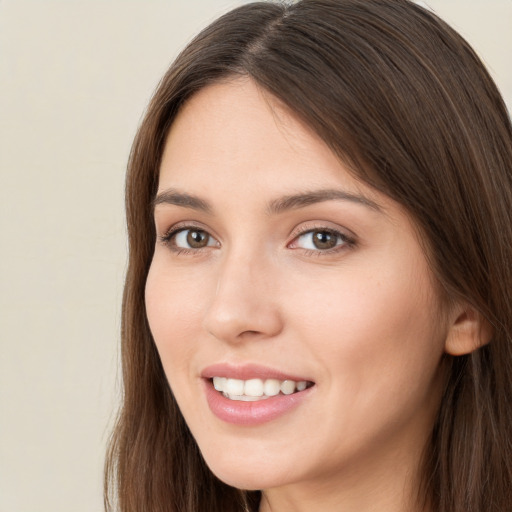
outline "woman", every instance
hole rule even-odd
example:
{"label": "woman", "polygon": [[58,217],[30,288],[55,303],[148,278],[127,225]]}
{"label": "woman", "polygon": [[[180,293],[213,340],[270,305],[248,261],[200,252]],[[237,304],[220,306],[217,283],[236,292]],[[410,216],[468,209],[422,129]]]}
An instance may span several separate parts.
{"label": "woman", "polygon": [[496,87],[467,43],[434,15],[406,0],[303,0],[293,4],[254,3],[230,12],[207,28],[183,51],[159,85],[134,142],[127,178],[127,212],[130,254],[123,309],[123,361],[124,401],[107,460],[106,495],[115,486],[120,511],[251,511],[354,510],[454,512],[507,511],[512,503],[512,304],[509,291],[512,284],[512,132],[509,117]]}

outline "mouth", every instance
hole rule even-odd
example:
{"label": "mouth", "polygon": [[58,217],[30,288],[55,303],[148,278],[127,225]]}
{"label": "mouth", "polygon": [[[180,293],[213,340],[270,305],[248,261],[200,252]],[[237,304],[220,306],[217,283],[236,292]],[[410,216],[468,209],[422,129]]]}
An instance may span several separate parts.
{"label": "mouth", "polygon": [[240,365],[225,363],[218,363],[203,369],[200,375],[203,381],[206,399],[209,408],[216,417],[226,423],[241,426],[258,426],[277,419],[298,409],[302,409],[301,404],[309,403],[311,399],[315,394],[316,383],[304,376],[285,373],[275,368],[264,365],[248,363]]}
{"label": "mouth", "polygon": [[292,395],[301,392],[311,387],[315,384],[311,381],[301,380],[297,381],[289,379],[281,380],[270,378],[266,379],[254,378],[246,380],[219,376],[215,376],[209,379],[215,390],[221,394],[226,398],[234,401],[255,402],[264,400],[281,395]]}

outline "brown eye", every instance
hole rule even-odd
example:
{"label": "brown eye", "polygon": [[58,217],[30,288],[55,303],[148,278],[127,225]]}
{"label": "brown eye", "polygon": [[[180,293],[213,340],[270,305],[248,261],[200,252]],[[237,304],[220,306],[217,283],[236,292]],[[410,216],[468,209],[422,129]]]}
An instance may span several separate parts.
{"label": "brown eye", "polygon": [[339,236],[329,231],[313,231],[312,234],[312,241],[315,248],[322,250],[334,248],[338,243]]}
{"label": "brown eye", "polygon": [[213,246],[217,245],[216,240],[204,230],[192,228],[183,229],[173,234],[170,239],[171,245],[179,249],[201,249],[209,246]]}
{"label": "brown eye", "polygon": [[348,237],[338,231],[329,229],[318,229],[305,232],[296,238],[296,240],[293,245],[296,247],[308,250],[317,251],[327,251],[335,248],[344,246],[351,243]]}
{"label": "brown eye", "polygon": [[197,230],[187,230],[187,244],[192,248],[199,248],[206,247],[208,244],[209,235],[205,231]]}

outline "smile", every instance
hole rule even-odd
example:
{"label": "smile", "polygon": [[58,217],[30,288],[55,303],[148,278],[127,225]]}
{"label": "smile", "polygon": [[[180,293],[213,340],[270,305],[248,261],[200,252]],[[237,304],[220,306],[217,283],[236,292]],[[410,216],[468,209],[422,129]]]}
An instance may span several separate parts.
{"label": "smile", "polygon": [[290,413],[309,401],[315,393],[316,386],[315,382],[301,376],[284,373],[276,369],[254,364],[235,365],[221,363],[207,367],[200,373],[206,400],[210,411],[223,422],[246,427],[259,425],[276,420],[280,417]]}
{"label": "smile", "polygon": [[304,390],[312,386],[313,382],[303,381],[268,379],[262,379],[256,378],[245,380],[215,376],[212,380],[214,388],[222,394],[225,398],[238,401],[251,401],[251,402],[263,400],[279,395],[290,395]]}

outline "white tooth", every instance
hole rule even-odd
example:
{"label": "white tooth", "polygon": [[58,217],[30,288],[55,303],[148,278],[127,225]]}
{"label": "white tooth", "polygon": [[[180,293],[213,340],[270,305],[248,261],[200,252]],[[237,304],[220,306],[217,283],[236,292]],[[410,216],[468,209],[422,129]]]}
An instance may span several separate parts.
{"label": "white tooth", "polygon": [[244,401],[250,402],[263,400],[269,398],[265,396],[257,397],[256,397],[244,395],[228,395],[229,400]]}
{"label": "white tooth", "polygon": [[280,390],[281,383],[279,380],[273,379],[267,379],[264,384],[263,388],[264,392],[265,395],[270,396],[274,396],[278,394],[279,394]]}
{"label": "white tooth", "polygon": [[295,381],[290,380],[286,380],[281,383],[281,387],[280,388],[282,393],[286,395],[288,395],[294,393],[296,385]]}
{"label": "white tooth", "polygon": [[297,387],[296,385],[298,391],[302,391],[306,389],[307,385],[307,382],[305,381],[301,381],[297,383]]}
{"label": "white tooth", "polygon": [[224,389],[226,378],[222,377],[213,377],[213,382],[214,388],[218,391],[224,391]]}
{"label": "white tooth", "polygon": [[244,393],[244,382],[243,380],[235,379],[228,378],[225,384],[224,389],[225,392],[230,395],[243,395]]}
{"label": "white tooth", "polygon": [[263,381],[260,379],[251,379],[246,381],[245,380],[244,390],[244,394],[251,397],[261,397],[263,394]]}

